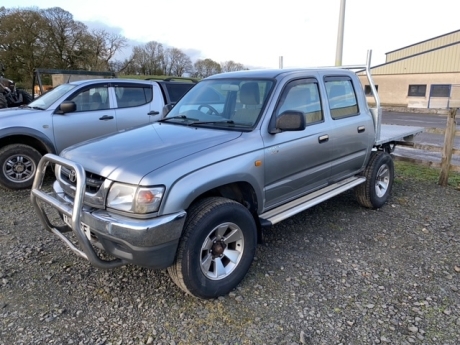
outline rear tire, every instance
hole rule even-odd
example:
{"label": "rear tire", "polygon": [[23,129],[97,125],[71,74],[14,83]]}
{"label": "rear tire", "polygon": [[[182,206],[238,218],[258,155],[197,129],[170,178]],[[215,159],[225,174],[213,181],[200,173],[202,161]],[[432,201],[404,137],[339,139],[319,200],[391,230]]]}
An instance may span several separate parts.
{"label": "rear tire", "polygon": [[32,102],[33,98],[32,97],[27,91],[20,89],[21,90],[17,90],[18,94],[21,94],[23,98],[23,100],[22,105],[26,105]]}
{"label": "rear tire", "polygon": [[42,155],[35,149],[27,145],[21,144],[14,144],[3,147],[0,151],[0,186],[7,189],[16,190],[29,188],[32,186],[37,167]]}
{"label": "rear tire", "polygon": [[387,201],[391,193],[394,177],[394,164],[391,155],[383,151],[378,151],[373,153],[367,166],[364,172],[366,180],[363,184],[359,185],[355,188],[355,194],[358,201],[361,205],[368,208],[375,209],[382,207]]}
{"label": "rear tire", "polygon": [[7,101],[4,95],[2,94],[0,94],[0,109],[7,108],[8,106]]}
{"label": "rear tire", "polygon": [[249,210],[235,201],[220,197],[214,197],[201,200],[190,207],[183,234],[179,245],[175,263],[168,270],[170,276],[177,285],[188,294],[204,299],[215,298],[227,294],[239,284],[246,274],[254,258],[257,242],[257,229],[255,221]]}

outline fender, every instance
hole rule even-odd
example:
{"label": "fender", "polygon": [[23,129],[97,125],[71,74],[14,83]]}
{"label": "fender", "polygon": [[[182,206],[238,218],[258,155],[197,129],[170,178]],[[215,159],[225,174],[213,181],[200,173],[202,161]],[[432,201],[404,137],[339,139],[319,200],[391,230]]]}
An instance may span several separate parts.
{"label": "fender", "polygon": [[6,138],[14,136],[21,136],[30,137],[35,139],[41,142],[44,146],[47,152],[56,154],[56,150],[54,145],[52,141],[45,135],[41,132],[27,127],[8,127],[10,128],[0,129],[0,141]]}
{"label": "fender", "polygon": [[[196,198],[210,190],[232,183],[243,182],[251,185],[256,194],[258,205],[258,213],[262,212],[264,205],[264,188],[263,184],[264,178],[264,165],[256,166],[255,161],[263,161],[263,150],[257,150],[247,154],[236,156],[230,159],[226,159],[190,172],[177,180],[166,192],[160,208],[160,213],[163,214],[173,213],[184,208],[187,209]],[[202,181],[207,181],[196,185],[196,181]]]}

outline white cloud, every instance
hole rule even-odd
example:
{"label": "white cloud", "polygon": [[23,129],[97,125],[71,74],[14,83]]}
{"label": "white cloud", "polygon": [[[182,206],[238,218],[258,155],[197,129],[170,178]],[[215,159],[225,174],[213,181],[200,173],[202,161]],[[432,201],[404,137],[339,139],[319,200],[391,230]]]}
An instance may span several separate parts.
{"label": "white cloud", "polygon": [[[58,6],[73,14],[75,20],[102,23],[113,28],[133,42],[140,44],[153,41],[194,53],[193,58],[210,58],[218,62],[232,60],[248,66],[261,67],[278,67],[279,56],[283,56],[285,67],[323,66],[334,65],[340,0],[315,1],[311,0],[286,0],[278,2],[263,0],[234,0],[230,2],[203,0],[138,1],[121,3],[89,0],[41,0],[39,7],[46,8]],[[415,0],[347,0],[346,9],[343,64],[364,64],[368,48],[373,50],[373,65],[383,63],[386,52],[459,29],[458,22],[460,3],[452,0],[438,0],[434,3]],[[36,0],[6,0],[5,8],[36,6]]]}

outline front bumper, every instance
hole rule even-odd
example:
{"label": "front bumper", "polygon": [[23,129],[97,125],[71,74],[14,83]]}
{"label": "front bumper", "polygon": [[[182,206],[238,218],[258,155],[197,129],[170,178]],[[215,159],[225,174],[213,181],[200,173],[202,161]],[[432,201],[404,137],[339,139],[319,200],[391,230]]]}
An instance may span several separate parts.
{"label": "front bumper", "polygon": [[[39,164],[31,192],[31,201],[45,228],[56,235],[75,253],[91,262],[94,266],[102,268],[112,268],[129,263],[158,269],[169,267],[173,263],[187,213],[183,211],[172,214],[149,219],[136,219],[111,213],[104,210],[92,208],[83,205],[85,182],[85,173],[82,166],[58,156],[47,153],[42,159]],[[53,192],[45,193],[40,189],[48,163],[54,163],[63,165],[74,170],[77,177],[76,194],[73,200],[66,197],[57,181],[53,184]],[[52,224],[39,200],[55,208],[61,214],[69,218],[69,226],[59,227]],[[97,254],[94,247],[97,247],[117,258],[109,261],[101,259]],[[78,248],[63,233],[72,230],[78,241]]]}

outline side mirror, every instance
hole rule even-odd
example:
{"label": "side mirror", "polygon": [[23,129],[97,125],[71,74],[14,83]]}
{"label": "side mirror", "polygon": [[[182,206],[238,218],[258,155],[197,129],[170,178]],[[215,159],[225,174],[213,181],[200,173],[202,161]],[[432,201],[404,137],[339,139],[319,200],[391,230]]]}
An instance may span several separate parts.
{"label": "side mirror", "polygon": [[75,102],[68,101],[64,101],[58,108],[55,113],[58,114],[64,114],[74,112],[76,111],[76,106]]}
{"label": "side mirror", "polygon": [[305,129],[306,125],[305,117],[302,112],[298,111],[287,110],[280,115],[276,120],[276,125],[275,129],[270,132],[273,133],[278,133],[284,131],[301,131]]}
{"label": "side mirror", "polygon": [[175,105],[176,104],[174,101],[173,103],[169,103],[165,105],[164,106],[162,110],[162,114],[161,118],[164,118],[171,110]]}

